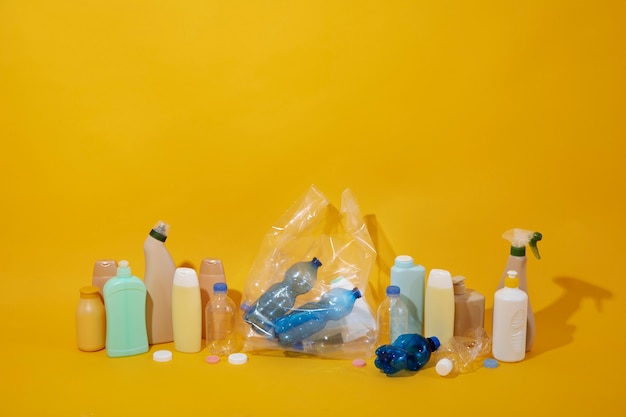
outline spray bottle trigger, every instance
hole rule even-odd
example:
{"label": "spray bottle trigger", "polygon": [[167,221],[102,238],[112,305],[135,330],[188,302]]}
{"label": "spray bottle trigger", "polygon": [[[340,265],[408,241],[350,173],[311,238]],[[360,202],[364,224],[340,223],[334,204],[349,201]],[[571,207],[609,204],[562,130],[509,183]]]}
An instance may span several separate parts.
{"label": "spray bottle trigger", "polygon": [[534,255],[537,259],[541,259],[541,257],[538,250],[537,243],[538,241],[542,240],[542,234],[538,232],[534,232],[529,242],[529,245]]}

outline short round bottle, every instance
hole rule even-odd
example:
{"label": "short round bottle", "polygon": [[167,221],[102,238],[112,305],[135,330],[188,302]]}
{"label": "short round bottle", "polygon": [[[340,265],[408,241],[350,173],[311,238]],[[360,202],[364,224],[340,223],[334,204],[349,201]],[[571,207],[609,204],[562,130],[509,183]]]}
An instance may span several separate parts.
{"label": "short round bottle", "polygon": [[76,329],[77,345],[79,350],[88,352],[97,351],[105,348],[106,336],[106,319],[105,308],[99,293],[99,288],[95,286],[85,286],[80,289],[80,297],[76,311]]}

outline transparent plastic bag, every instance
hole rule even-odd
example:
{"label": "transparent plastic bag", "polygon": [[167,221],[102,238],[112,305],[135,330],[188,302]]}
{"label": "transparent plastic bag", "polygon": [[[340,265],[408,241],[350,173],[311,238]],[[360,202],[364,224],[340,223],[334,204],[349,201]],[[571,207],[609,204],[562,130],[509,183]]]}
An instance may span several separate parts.
{"label": "transparent plastic bag", "polygon": [[[244,342],[242,350],[268,354],[282,352],[290,355],[305,354],[333,358],[371,357],[375,348],[376,321],[372,308],[368,303],[366,290],[371,269],[376,257],[375,249],[353,193],[347,188],[342,194],[341,209],[335,208],[317,188],[311,186],[283,215],[271,228],[264,238],[258,254],[250,270],[243,290],[240,315]],[[282,324],[291,318],[290,329],[302,325],[302,331],[317,329],[314,333],[296,339],[295,343],[280,343],[275,324],[280,319]],[[359,296],[346,301],[346,293],[356,294],[354,288],[358,289]],[[296,279],[306,280],[305,284],[293,284]],[[341,292],[343,298],[335,296]]]}

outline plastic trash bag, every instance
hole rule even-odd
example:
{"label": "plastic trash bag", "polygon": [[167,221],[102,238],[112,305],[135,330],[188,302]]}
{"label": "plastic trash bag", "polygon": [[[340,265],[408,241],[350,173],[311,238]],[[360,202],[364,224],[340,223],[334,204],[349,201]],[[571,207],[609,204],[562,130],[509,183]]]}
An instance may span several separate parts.
{"label": "plastic trash bag", "polygon": [[[349,189],[343,190],[340,210],[333,206],[319,190],[313,186],[297,200],[270,229],[263,240],[258,254],[250,270],[243,290],[240,315],[244,342],[242,350],[268,354],[282,352],[292,355],[307,354],[331,358],[371,357],[375,348],[376,326],[375,314],[367,301],[367,286],[371,269],[376,257],[375,249],[353,193]],[[299,320],[324,320],[323,328],[315,333],[299,339],[297,343],[289,346],[278,342],[278,336],[270,326],[258,326],[252,316],[260,316],[258,311],[271,311],[264,322],[273,322],[282,317],[290,315]],[[336,320],[327,318],[338,316],[323,310],[329,303],[338,310],[332,294],[337,292],[336,287],[351,290],[357,288],[360,295],[349,309],[349,313]],[[307,285],[294,291],[288,287],[294,279],[305,275],[309,281]],[[317,264],[317,259],[321,264],[313,273],[317,277],[311,278],[311,263]],[[303,328],[320,328],[309,322],[302,324]],[[297,265],[304,265],[307,269],[305,274]],[[275,295],[283,298],[273,301],[269,300]],[[267,303],[273,303],[268,309]]]}

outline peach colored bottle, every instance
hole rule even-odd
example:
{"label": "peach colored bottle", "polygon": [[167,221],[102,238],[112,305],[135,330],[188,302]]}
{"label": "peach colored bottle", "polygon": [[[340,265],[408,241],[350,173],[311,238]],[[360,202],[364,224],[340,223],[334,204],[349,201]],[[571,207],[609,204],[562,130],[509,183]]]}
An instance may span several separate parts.
{"label": "peach colored bottle", "polygon": [[117,266],[115,260],[107,259],[102,260],[97,260],[94,265],[92,279],[92,285],[98,287],[100,295],[103,296],[103,289],[106,282],[117,274]]}
{"label": "peach colored bottle", "polygon": [[454,336],[467,336],[469,331],[476,329],[482,329],[484,326],[485,296],[478,292],[465,286],[465,276],[455,276],[453,279],[453,284],[455,304],[454,313]]}
{"label": "peach colored bottle", "polygon": [[146,324],[149,344],[173,342],[172,313],[172,287],[176,268],[173,259],[164,244],[167,238],[169,230],[169,225],[159,220],[150,232],[144,243],[145,267],[145,273],[144,282],[147,290],[146,313]]}
{"label": "peach colored bottle", "polygon": [[80,289],[80,297],[76,312],[76,327],[77,345],[79,350],[90,352],[100,350],[105,347],[106,337],[106,318],[105,309],[97,286],[85,286]]}
{"label": "peach colored bottle", "polygon": [[[204,313],[209,300],[214,294],[214,284],[219,283],[225,283],[225,276],[223,266],[220,259],[204,258],[201,262],[198,277],[201,294],[201,308]],[[206,338],[206,318],[203,313],[202,320],[202,338]]]}

